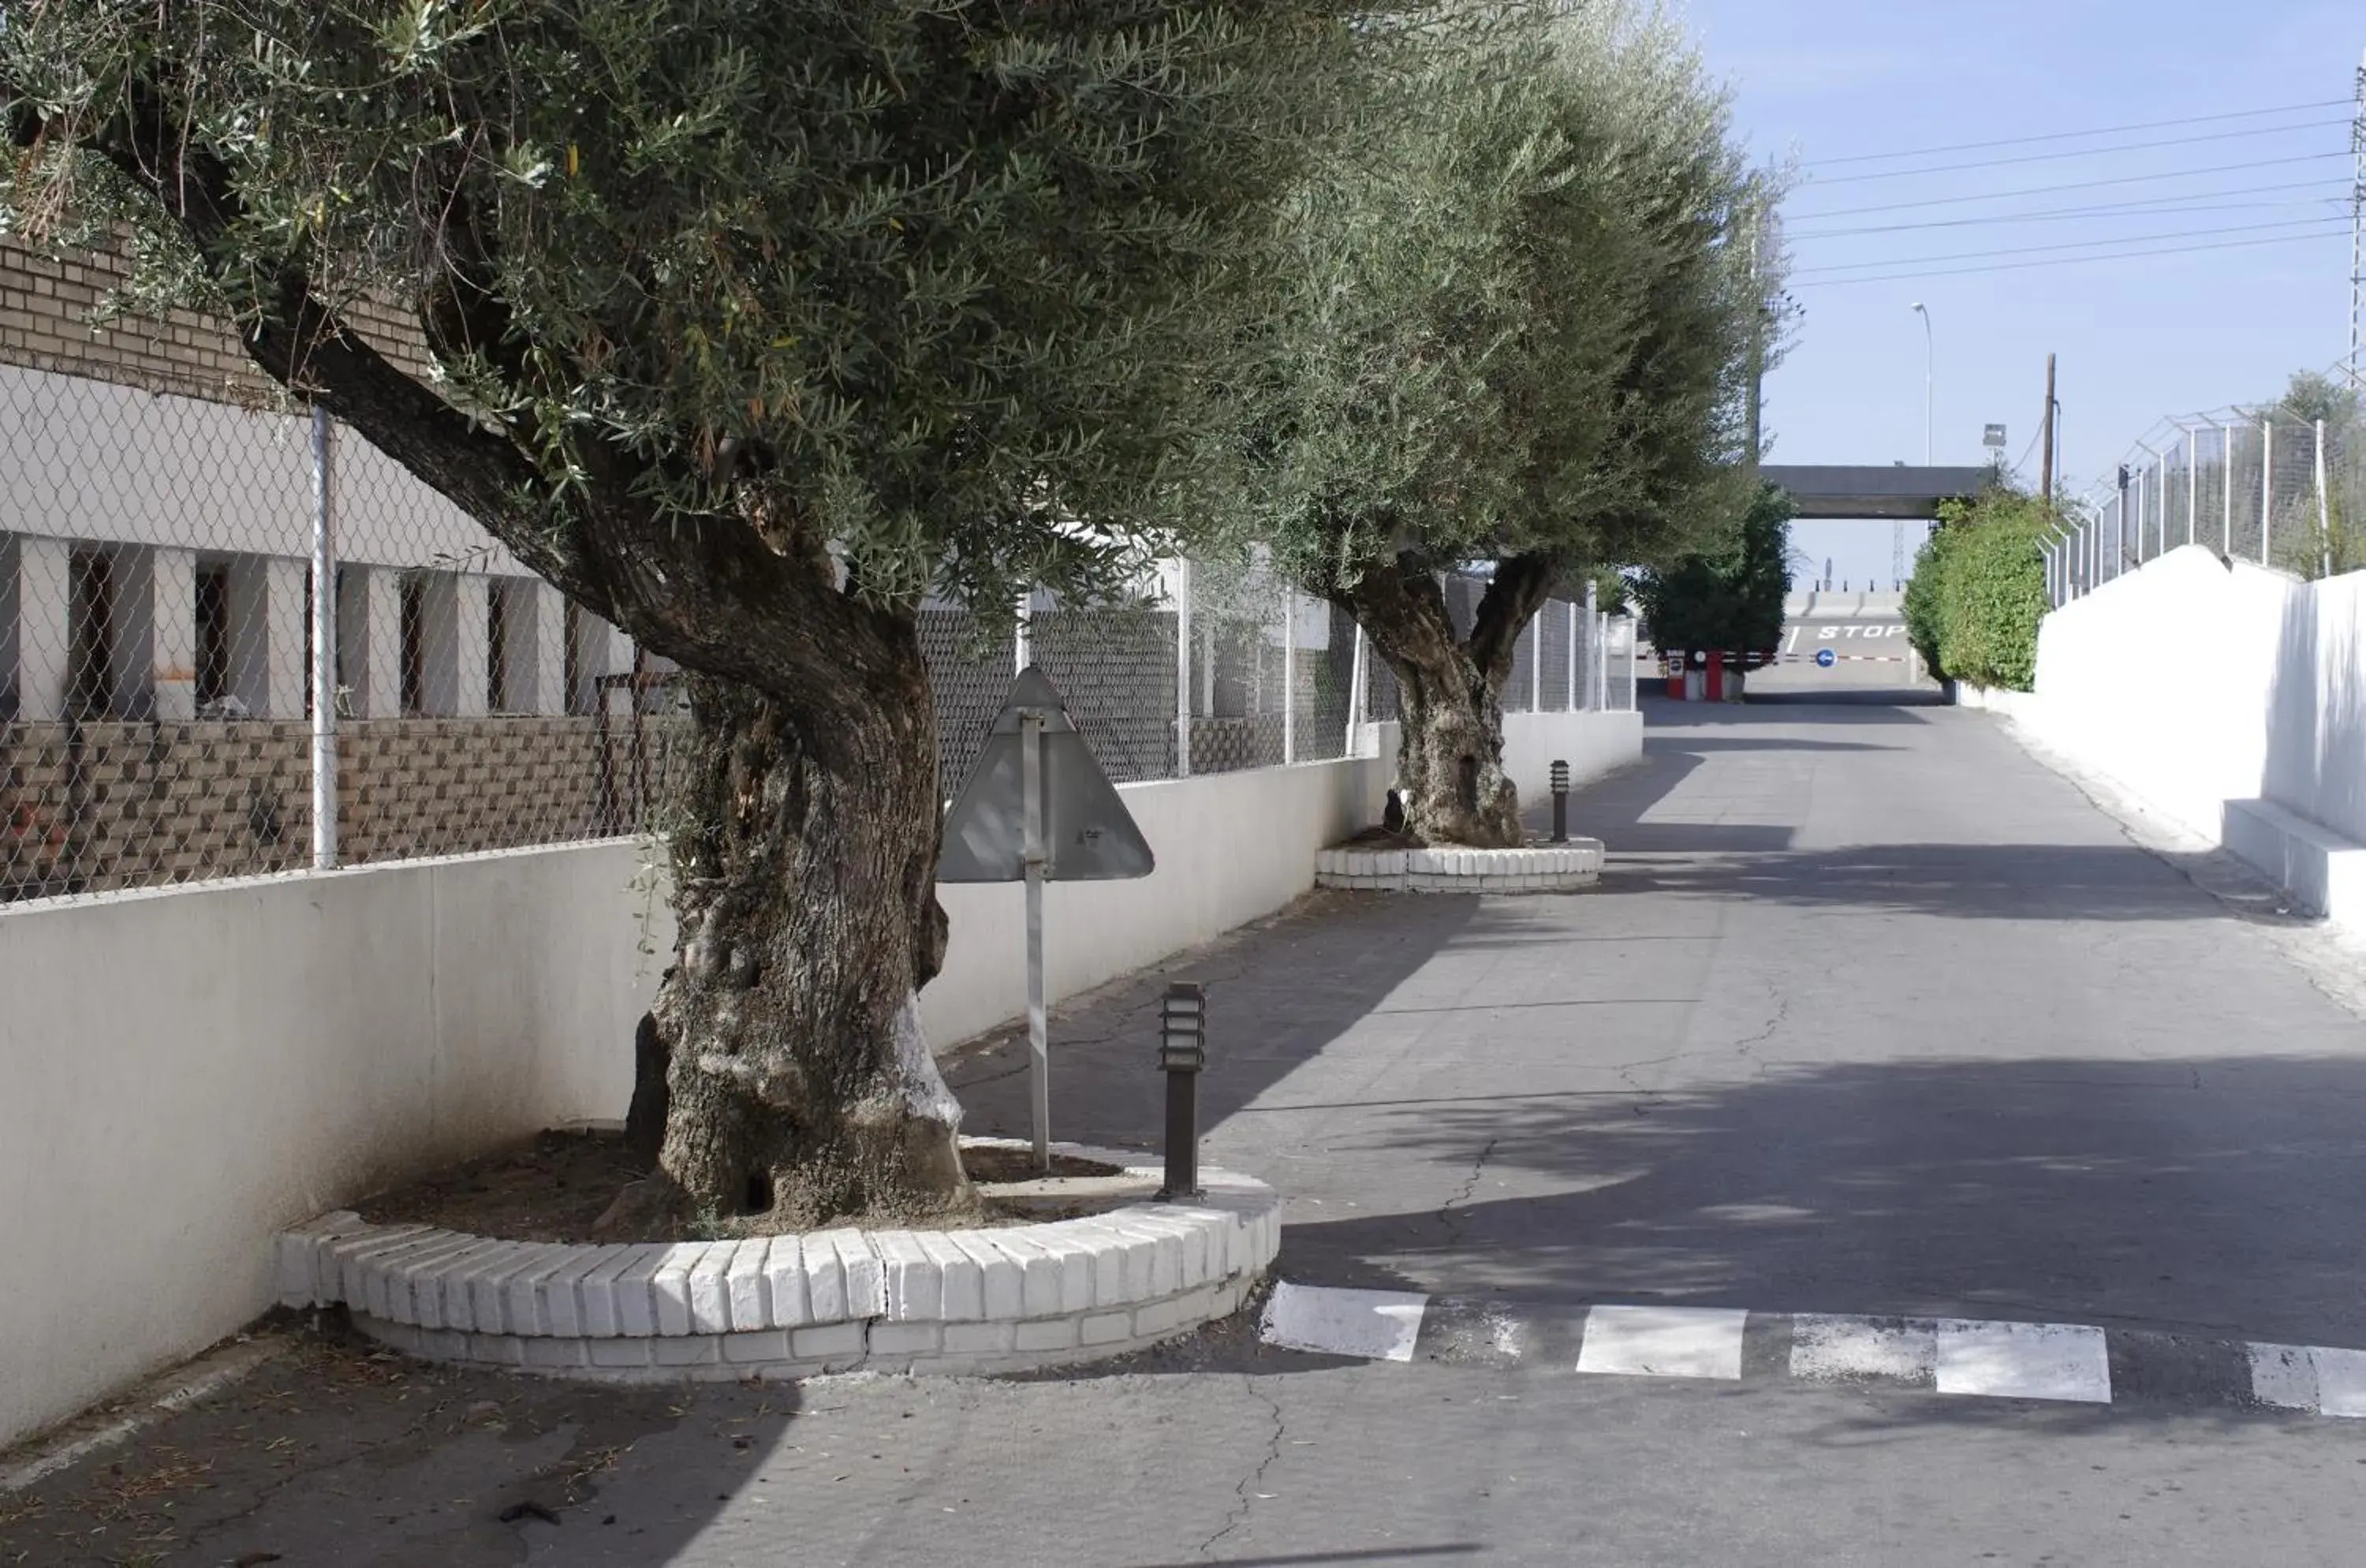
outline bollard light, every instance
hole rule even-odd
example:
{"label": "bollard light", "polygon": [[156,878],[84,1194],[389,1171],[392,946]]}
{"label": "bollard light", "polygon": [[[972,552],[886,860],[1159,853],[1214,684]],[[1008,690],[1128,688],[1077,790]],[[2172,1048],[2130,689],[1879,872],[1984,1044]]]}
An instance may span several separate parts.
{"label": "bollard light", "polygon": [[1555,761],[1550,764],[1549,776],[1553,819],[1551,842],[1564,844],[1567,840],[1567,799],[1570,784],[1569,764],[1564,761]]}
{"label": "bollard light", "polygon": [[1200,1197],[1198,1176],[1197,1078],[1205,1063],[1205,1004],[1203,987],[1196,982],[1171,982],[1162,1002],[1159,1066],[1166,1077],[1166,1180],[1157,1199],[1169,1201]]}

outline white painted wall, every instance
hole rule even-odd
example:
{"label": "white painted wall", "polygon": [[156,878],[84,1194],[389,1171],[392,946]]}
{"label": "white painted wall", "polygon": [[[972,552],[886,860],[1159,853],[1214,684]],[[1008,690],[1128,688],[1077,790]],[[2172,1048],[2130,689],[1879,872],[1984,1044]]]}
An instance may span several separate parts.
{"label": "white painted wall", "polygon": [[[2190,831],[2233,849],[2300,890],[2291,858],[2352,852],[2366,840],[2366,573],[2311,583],[2241,561],[2227,567],[2208,547],[2182,547],[2048,615],[2041,629],[2035,694],[1971,698],[2006,710],[2056,748],[2101,773]],[[2345,881],[2320,864],[2303,879]],[[2366,919],[2366,909],[2334,909],[2336,918]]]}
{"label": "white painted wall", "polygon": [[272,1303],[270,1237],[276,1229],[415,1171],[571,1119],[616,1116],[630,1093],[632,1031],[655,984],[659,961],[640,957],[641,918],[628,889],[641,861],[634,846],[611,842],[137,893],[0,911],[0,1254],[8,1262],[0,1315],[0,1444],[233,1331]]}
{"label": "white painted wall", "polygon": [[1524,810],[1549,804],[1549,769],[1552,761],[1566,761],[1570,765],[1573,789],[1641,759],[1643,725],[1641,712],[1581,712],[1572,713],[1514,714],[1505,716],[1505,767],[1518,791]]}

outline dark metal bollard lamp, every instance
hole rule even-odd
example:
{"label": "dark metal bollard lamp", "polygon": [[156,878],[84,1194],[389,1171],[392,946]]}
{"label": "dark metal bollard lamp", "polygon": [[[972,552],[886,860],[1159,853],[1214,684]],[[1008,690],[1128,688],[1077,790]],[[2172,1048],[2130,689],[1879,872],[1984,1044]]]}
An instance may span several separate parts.
{"label": "dark metal bollard lamp", "polygon": [[1205,1005],[1203,988],[1199,983],[1177,982],[1169,985],[1162,1004],[1159,1065],[1166,1078],[1166,1180],[1157,1199],[1169,1201],[1200,1197],[1198,1176],[1197,1078],[1205,1063]]}
{"label": "dark metal bollard lamp", "polygon": [[1556,843],[1567,842],[1567,800],[1570,785],[1569,764],[1564,761],[1555,761],[1550,764],[1549,785],[1552,797],[1552,826],[1551,841]]}

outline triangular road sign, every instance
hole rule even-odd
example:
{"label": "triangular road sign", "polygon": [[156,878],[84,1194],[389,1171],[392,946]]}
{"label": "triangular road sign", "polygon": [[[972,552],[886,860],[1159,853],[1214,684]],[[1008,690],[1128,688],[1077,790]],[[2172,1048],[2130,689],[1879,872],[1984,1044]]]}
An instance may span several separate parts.
{"label": "triangular road sign", "polygon": [[1048,880],[1115,880],[1148,876],[1155,868],[1154,854],[1113,785],[1102,772],[1057,690],[1040,670],[1031,666],[1020,673],[943,824],[939,880],[952,883],[1019,881],[1024,877],[1023,710],[1042,713],[1041,773]]}

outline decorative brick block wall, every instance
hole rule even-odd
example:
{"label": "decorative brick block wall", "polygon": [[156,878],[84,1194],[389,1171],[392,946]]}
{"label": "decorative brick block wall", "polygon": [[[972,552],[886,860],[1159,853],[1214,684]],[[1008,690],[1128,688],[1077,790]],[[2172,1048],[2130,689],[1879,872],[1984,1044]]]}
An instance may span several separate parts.
{"label": "decorative brick block wall", "polygon": [[[254,408],[278,406],[284,393],[255,368],[228,321],[177,308],[161,318],[124,315],[96,324],[91,315],[129,276],[124,258],[106,252],[74,252],[57,256],[17,242],[0,239],[0,362]],[[416,325],[396,306],[367,300],[347,312],[354,328],[407,368],[424,373],[425,357]]]}
{"label": "decorative brick block wall", "polygon": [[[310,726],[299,723],[196,723],[171,725],[107,722],[0,725],[0,901],[299,869],[310,862]],[[348,863],[475,852],[629,834],[652,818],[652,802],[662,798],[680,720],[645,719],[637,741],[627,720],[611,721],[603,740],[595,717],[498,717],[348,721],[340,728],[341,857]]]}

